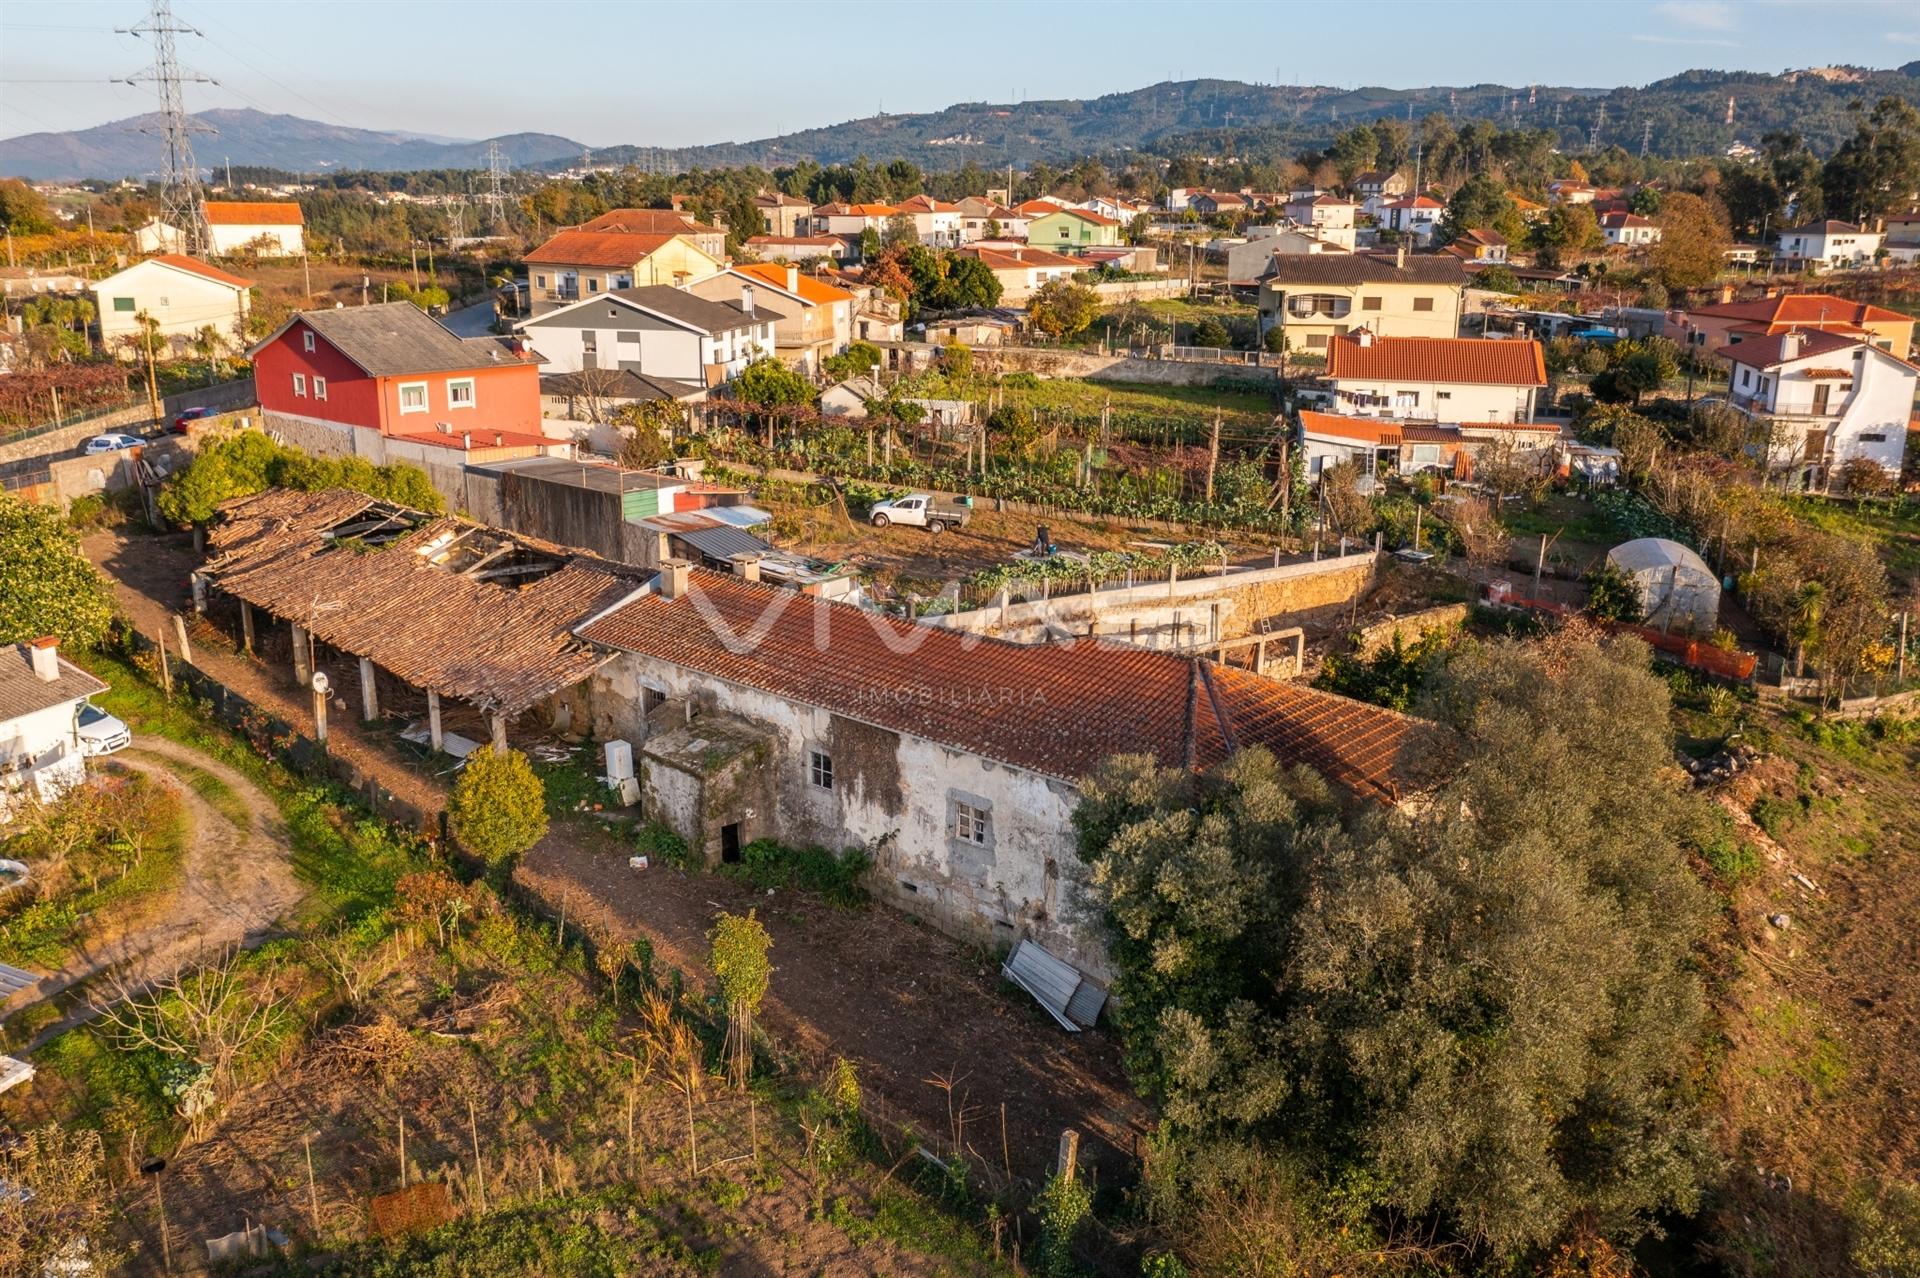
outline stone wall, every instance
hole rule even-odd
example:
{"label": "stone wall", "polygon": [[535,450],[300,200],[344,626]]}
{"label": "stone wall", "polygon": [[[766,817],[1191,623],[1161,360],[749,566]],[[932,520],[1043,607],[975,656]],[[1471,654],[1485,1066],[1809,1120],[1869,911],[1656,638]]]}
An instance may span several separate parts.
{"label": "stone wall", "polygon": [[1138,358],[1124,354],[1009,346],[998,350],[1005,371],[1029,371],[1041,376],[1084,378],[1090,380],[1164,385],[1203,386],[1223,382],[1279,382],[1278,367]]}
{"label": "stone wall", "polygon": [[1107,636],[1154,648],[1182,648],[1244,637],[1265,628],[1313,623],[1344,609],[1374,585],[1382,557],[1368,551],[1227,573],[1032,599],[926,619],[927,624],[1032,644],[1068,636]]}
{"label": "stone wall", "polygon": [[1452,630],[1464,623],[1469,611],[1467,603],[1438,606],[1407,615],[1389,618],[1356,631],[1356,650],[1363,655],[1368,655],[1390,644],[1397,633],[1403,645],[1417,642],[1428,630]]}
{"label": "stone wall", "polygon": [[1182,297],[1190,291],[1190,283],[1184,279],[1159,279],[1155,280],[1134,280],[1101,282],[1088,285],[1104,304],[1111,304]]}

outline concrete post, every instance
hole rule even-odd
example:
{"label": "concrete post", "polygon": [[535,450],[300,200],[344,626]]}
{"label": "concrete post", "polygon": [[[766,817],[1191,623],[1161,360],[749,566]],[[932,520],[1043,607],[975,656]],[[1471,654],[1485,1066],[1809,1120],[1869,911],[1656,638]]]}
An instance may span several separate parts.
{"label": "concrete post", "polygon": [[372,721],[378,717],[377,685],[375,668],[370,659],[363,657],[359,661],[359,670],[363,709],[363,721]]}
{"label": "concrete post", "polygon": [[311,692],[315,722],[315,737],[318,744],[325,748],[328,738],[327,712],[328,714],[327,695],[314,688]]}
{"label": "concrete post", "polygon": [[251,654],[254,650],[256,640],[254,622],[251,606],[243,599],[240,603],[240,610],[243,644],[243,651]]}
{"label": "concrete post", "polygon": [[193,607],[196,614],[205,614],[207,606],[207,582],[203,575],[195,573],[190,574],[190,583]]}
{"label": "concrete post", "polygon": [[1079,1133],[1075,1129],[1067,1128],[1062,1130],[1057,1151],[1056,1172],[1060,1179],[1067,1181],[1074,1181],[1077,1171],[1077,1158],[1079,1147]]}
{"label": "concrete post", "polygon": [[439,693],[429,689],[427,696],[429,730],[431,747],[436,752],[444,751],[444,744]]}
{"label": "concrete post", "polygon": [[1263,674],[1266,661],[1267,641],[1263,638],[1257,642],[1255,648],[1254,665],[1253,669],[1256,675]]}
{"label": "concrete post", "polygon": [[308,635],[306,629],[295,622],[290,626],[293,665],[296,682],[303,686],[310,684],[311,678],[310,653]]}
{"label": "concrete post", "polygon": [[506,722],[503,716],[497,714],[490,717],[492,744],[496,753],[505,753],[508,747],[507,743]]}
{"label": "concrete post", "polygon": [[192,651],[184,616],[176,613],[173,617],[173,623],[182,659],[190,664],[193,660]]}

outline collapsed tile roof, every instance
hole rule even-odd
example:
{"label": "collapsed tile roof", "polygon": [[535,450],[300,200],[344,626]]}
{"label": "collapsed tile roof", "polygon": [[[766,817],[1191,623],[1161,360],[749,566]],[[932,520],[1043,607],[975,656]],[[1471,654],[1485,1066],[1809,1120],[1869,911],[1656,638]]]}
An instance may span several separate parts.
{"label": "collapsed tile roof", "polygon": [[1304,763],[1355,794],[1386,802],[1398,798],[1399,758],[1417,722],[1387,710],[1302,686],[1129,645],[1082,640],[1069,645],[1025,645],[903,620],[695,568],[687,595],[673,601],[649,591],[579,628],[580,637],[1060,780],[1077,783],[1110,754],[1146,752],[1168,766],[1207,767],[1246,745],[1264,746],[1285,764]]}
{"label": "collapsed tile roof", "polygon": [[406,682],[510,718],[587,677],[611,658],[574,637],[572,629],[642,587],[647,575],[557,545],[454,518],[426,515],[347,490],[308,492],[275,490],[227,503],[211,536],[211,556],[201,570],[218,589],[310,630],[319,641],[371,661]]}

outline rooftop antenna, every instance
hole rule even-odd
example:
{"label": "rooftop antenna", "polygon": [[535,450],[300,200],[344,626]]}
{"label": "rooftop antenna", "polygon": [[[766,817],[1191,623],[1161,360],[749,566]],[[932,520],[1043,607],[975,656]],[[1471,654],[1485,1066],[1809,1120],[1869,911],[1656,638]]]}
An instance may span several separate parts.
{"label": "rooftop antenna", "polygon": [[203,35],[197,28],[174,21],[169,0],[153,0],[146,21],[116,33],[153,37],[154,62],[148,71],[123,79],[128,85],[154,84],[159,100],[159,122],[155,128],[144,131],[160,133],[166,146],[166,163],[160,195],[161,221],[180,228],[184,249],[190,254],[203,253],[209,248],[204,209],[204,195],[190,141],[192,132],[215,133],[211,127],[192,118],[185,109],[182,86],[185,82],[217,84],[215,80],[195,72],[183,73],[178,63],[174,39],[176,33]]}

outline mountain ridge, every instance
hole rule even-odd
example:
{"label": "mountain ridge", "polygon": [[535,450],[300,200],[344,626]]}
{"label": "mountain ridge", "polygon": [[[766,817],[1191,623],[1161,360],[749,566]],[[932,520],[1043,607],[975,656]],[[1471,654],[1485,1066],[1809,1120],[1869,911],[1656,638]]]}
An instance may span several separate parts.
{"label": "mountain ridge", "polygon": [[[1171,81],[1087,99],[1061,98],[1009,103],[965,102],[933,112],[865,117],[755,140],[673,148],[625,145],[593,149],[596,160],[675,170],[745,165],[776,168],[808,160],[823,164],[904,159],[928,169],[1068,162],[1089,155],[1256,143],[1265,148],[1324,146],[1338,131],[1392,114],[1417,120],[1436,110],[1452,118],[1553,130],[1562,149],[1583,150],[1595,139],[1664,156],[1711,154],[1781,127],[1799,131],[1817,151],[1829,151],[1852,130],[1846,103],[1891,94],[1920,104],[1920,60],[1896,68],[1816,67],[1778,74],[1691,70],[1637,88],[1480,84],[1410,88],[1259,85],[1219,79]],[[241,108],[198,113],[195,118],[219,129],[218,142],[197,144],[197,155],[210,170],[219,160],[303,172],[482,169],[488,144],[496,141],[515,168],[552,171],[573,165],[586,147],[563,136],[531,131],[472,141],[346,127]],[[158,162],[158,141],[140,131],[156,117],[142,116],[66,133],[41,133],[0,140],[0,173],[36,178],[145,176]]]}

